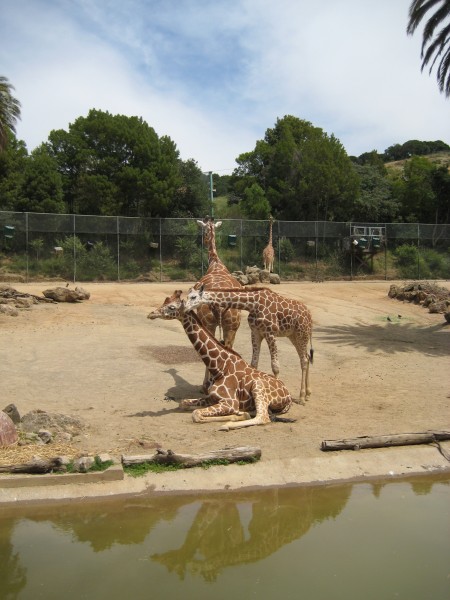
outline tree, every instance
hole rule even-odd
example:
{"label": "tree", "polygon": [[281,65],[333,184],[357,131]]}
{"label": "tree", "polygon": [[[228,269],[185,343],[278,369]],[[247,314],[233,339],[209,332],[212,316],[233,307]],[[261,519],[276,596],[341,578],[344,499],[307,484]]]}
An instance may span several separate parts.
{"label": "tree", "polygon": [[262,188],[256,182],[249,187],[245,189],[244,196],[240,203],[242,210],[247,218],[259,220],[266,220],[269,218],[271,209],[270,204],[266,197]]}
{"label": "tree", "polygon": [[393,196],[401,203],[401,219],[406,222],[434,223],[439,218],[438,207],[438,199],[435,186],[435,172],[437,168],[433,163],[424,157],[414,156],[405,163],[402,174],[393,181]]}
{"label": "tree", "polygon": [[65,198],[69,212],[88,212],[92,214],[114,214],[126,216],[169,216],[173,198],[182,181],[179,171],[179,154],[175,144],[166,136],[159,138],[154,130],[141,118],[116,115],[92,109],[86,117],[80,117],[69,127],[69,131],[60,130],[49,133],[48,151],[55,157],[63,181]]}
{"label": "tree", "polygon": [[21,106],[19,101],[12,95],[12,91],[15,88],[9,82],[7,78],[3,76],[0,76],[0,152],[4,151],[8,142],[8,132],[15,134],[16,130],[15,128],[16,122],[20,118],[21,112]]}
{"label": "tree", "polygon": [[450,18],[450,0],[413,0],[410,6],[409,13],[409,19],[407,27],[407,34],[412,35],[427,13],[435,9],[425,24],[423,31],[421,53],[422,62],[421,71],[430,63],[430,74],[438,59],[437,77],[438,85],[441,92],[445,93],[446,97],[450,97],[450,22],[445,21]]}
{"label": "tree", "polygon": [[366,164],[360,165],[356,164],[354,167],[359,177],[360,183],[360,190],[354,202],[351,213],[347,216],[347,220],[363,222],[391,222],[397,218],[400,208],[399,201],[393,198],[392,193],[392,185],[386,176],[381,172],[378,164]]}
{"label": "tree", "polygon": [[16,210],[17,204],[21,196],[22,184],[28,157],[27,149],[24,142],[17,140],[11,132],[8,132],[9,141],[4,151],[0,153],[0,210],[12,211]]}
{"label": "tree", "polygon": [[241,155],[237,158],[238,167],[233,174],[232,183],[234,192],[243,199],[246,190],[256,183],[260,186],[270,204],[272,214],[278,219],[297,220],[334,220],[345,219],[348,209],[358,191],[358,179],[351,161],[341,143],[333,135],[329,136],[321,129],[308,122],[292,116],[287,116],[277,120],[274,128],[267,130],[264,139],[257,142],[254,150]]}
{"label": "tree", "polygon": [[50,156],[45,145],[41,145],[32,152],[30,156],[26,161],[24,174],[21,186],[21,192],[20,197],[16,203],[15,210],[45,213],[65,213],[65,208],[61,176],[58,171],[58,165],[52,156]]}

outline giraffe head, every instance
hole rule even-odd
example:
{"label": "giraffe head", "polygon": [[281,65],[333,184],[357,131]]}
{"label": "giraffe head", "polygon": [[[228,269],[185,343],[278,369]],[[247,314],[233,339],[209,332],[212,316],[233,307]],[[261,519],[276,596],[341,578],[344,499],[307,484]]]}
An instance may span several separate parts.
{"label": "giraffe head", "polygon": [[215,240],[215,230],[221,227],[222,221],[213,222],[215,220],[211,217],[205,217],[204,221],[197,220],[197,222],[203,229],[204,239],[204,243],[207,247],[213,241]]}
{"label": "giraffe head", "polygon": [[199,289],[191,288],[188,293],[185,303],[185,309],[188,311],[192,310],[198,307],[203,304],[209,303],[210,299],[208,293],[208,291],[204,289],[204,285],[200,285]]}
{"label": "giraffe head", "polygon": [[149,313],[147,318],[153,320],[159,318],[167,320],[177,319],[182,320],[185,309],[185,305],[184,300],[181,299],[182,290],[175,290],[173,294],[169,297],[167,297],[161,307]]}

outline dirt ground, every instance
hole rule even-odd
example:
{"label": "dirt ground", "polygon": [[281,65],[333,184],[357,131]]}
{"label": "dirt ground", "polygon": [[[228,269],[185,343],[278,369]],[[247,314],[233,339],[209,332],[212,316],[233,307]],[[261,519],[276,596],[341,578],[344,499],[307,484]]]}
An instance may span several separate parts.
{"label": "dirt ground", "polygon": [[[178,287],[187,292],[190,284],[170,283],[132,284],[120,283],[82,284],[91,294],[90,300],[76,304],[38,304],[14,317],[0,315],[0,408],[14,402],[22,415],[34,409],[69,415],[83,421],[86,429],[73,442],[80,451],[134,454],[152,453],[157,446],[183,453],[194,453],[239,445],[259,446],[264,460],[298,457],[319,457],[321,441],[367,435],[449,429],[450,370],[449,366],[450,330],[442,315],[429,313],[422,307],[388,298],[389,282],[301,282],[272,286],[277,293],[304,301],[312,311],[314,322],[314,363],[311,368],[312,397],[305,406],[294,405],[286,416],[296,420],[292,423],[278,423],[226,432],[219,431],[219,423],[193,424],[190,414],[177,409],[181,399],[198,397],[204,369],[178,321],[148,320],[147,315]],[[300,367],[296,352],[288,340],[280,338],[278,342],[281,369],[280,376],[295,397],[299,395]],[[251,351],[249,330],[245,312],[234,348],[250,361]],[[40,283],[12,284],[17,290],[41,295],[43,290],[57,284]],[[267,345],[263,342],[260,369],[271,372]]]}

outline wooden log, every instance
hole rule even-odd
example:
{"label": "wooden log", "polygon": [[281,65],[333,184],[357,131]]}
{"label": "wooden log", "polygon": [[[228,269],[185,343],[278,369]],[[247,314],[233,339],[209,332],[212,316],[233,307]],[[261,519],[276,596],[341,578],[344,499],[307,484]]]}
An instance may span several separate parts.
{"label": "wooden log", "polygon": [[197,455],[187,454],[179,454],[169,450],[158,450],[154,455],[122,455],[121,459],[123,466],[130,466],[139,464],[150,463],[165,465],[178,465],[184,468],[188,468],[198,466],[203,464],[222,460],[231,463],[242,461],[253,461],[258,460],[261,456],[261,449],[256,447],[232,447]]}
{"label": "wooden log", "polygon": [[433,443],[439,441],[450,440],[450,432],[446,431],[429,431],[421,433],[410,433],[375,436],[364,436],[350,439],[334,440],[323,440],[321,446],[321,450],[325,451],[340,450],[356,450],[364,448],[373,448],[397,446],[423,444]]}
{"label": "wooden log", "polygon": [[56,458],[45,459],[37,458],[28,463],[0,466],[0,473],[19,473],[42,474],[57,470],[63,470],[61,457],[54,457]]}

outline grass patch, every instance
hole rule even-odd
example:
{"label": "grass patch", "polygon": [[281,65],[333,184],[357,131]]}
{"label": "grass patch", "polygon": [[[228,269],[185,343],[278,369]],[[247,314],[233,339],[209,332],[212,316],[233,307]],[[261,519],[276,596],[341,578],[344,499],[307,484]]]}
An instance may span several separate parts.
{"label": "grass patch", "polygon": [[[126,474],[136,478],[146,475],[148,473],[160,473],[177,471],[186,469],[187,468],[195,468],[193,467],[187,467],[181,464],[169,464],[165,465],[156,463],[147,462],[139,464],[127,466],[123,467]],[[213,466],[225,466],[231,464],[244,465],[257,462],[258,458],[253,457],[246,460],[242,460],[233,462],[226,459],[214,459],[200,463],[198,466],[203,469],[207,469]]]}

